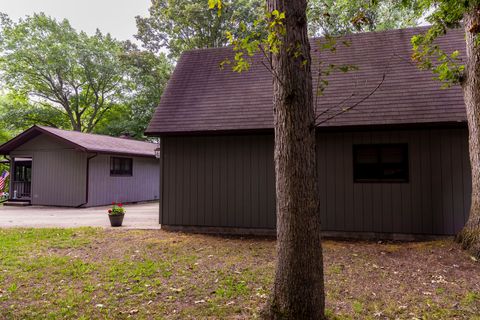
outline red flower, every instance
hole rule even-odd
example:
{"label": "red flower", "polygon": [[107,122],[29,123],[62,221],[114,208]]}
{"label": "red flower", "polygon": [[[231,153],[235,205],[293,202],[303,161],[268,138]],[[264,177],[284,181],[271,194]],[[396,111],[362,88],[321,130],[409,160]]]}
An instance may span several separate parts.
{"label": "red flower", "polygon": [[110,209],[109,208],[108,213],[111,213],[113,211]]}
{"label": "red flower", "polygon": [[113,202],[112,201],[112,205],[115,205],[117,203]]}
{"label": "red flower", "polygon": [[119,203],[118,206],[121,207],[124,205],[121,203]]}

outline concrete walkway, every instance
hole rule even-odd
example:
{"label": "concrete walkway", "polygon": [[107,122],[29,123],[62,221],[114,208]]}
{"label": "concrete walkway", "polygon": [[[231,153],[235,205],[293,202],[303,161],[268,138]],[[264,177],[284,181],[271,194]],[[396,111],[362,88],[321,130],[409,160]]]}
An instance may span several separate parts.
{"label": "concrete walkway", "polygon": [[[0,228],[11,227],[32,227],[36,228],[57,227],[63,228],[89,226],[94,227],[110,227],[107,211],[110,206],[89,208],[72,208],[50,207],[33,206],[23,207],[14,207],[0,206]],[[141,204],[135,204],[125,205],[126,213],[123,223],[123,228],[142,229],[160,229],[158,221],[159,217],[159,207],[158,203],[143,203]]]}

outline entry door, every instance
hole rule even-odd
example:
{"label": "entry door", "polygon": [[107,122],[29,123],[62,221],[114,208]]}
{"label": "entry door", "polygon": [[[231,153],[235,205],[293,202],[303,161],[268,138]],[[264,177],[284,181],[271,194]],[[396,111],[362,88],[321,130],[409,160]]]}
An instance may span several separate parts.
{"label": "entry door", "polygon": [[31,180],[32,160],[28,161],[18,161],[14,162],[14,175],[12,183],[13,183],[12,193],[11,197],[15,196],[19,199],[30,199],[31,195]]}

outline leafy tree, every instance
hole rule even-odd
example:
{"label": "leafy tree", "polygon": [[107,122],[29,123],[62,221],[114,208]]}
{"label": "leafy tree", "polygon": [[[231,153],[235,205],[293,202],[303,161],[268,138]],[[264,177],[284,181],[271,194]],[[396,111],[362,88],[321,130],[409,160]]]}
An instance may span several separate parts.
{"label": "leafy tree", "polygon": [[[255,21],[263,19],[265,2],[261,0],[234,0],[222,1],[222,15],[214,10],[205,10],[205,0],[153,0],[147,17],[136,17],[138,31],[136,38],[142,42],[144,47],[153,52],[164,50],[168,51],[171,58],[178,58],[183,51],[193,49],[226,46],[229,42],[226,36],[227,32],[232,32],[232,37],[238,39],[248,37],[252,30],[259,32],[265,37],[264,30],[260,25],[255,25]],[[308,6],[309,35],[318,36],[325,34],[337,35],[347,32],[368,31],[390,29],[417,25],[417,18],[416,3],[405,7],[400,0],[310,0]]]}
{"label": "leafy tree", "polygon": [[0,66],[1,76],[8,89],[22,95],[27,95],[33,106],[43,106],[36,111],[53,113],[55,117],[68,119],[70,127],[78,131],[91,132],[106,113],[114,106],[119,103],[124,82],[125,72],[119,59],[122,49],[121,43],[97,30],[96,35],[90,36],[82,32],[78,33],[72,28],[67,20],[58,21],[41,13],[21,19],[15,23],[10,20],[4,15],[2,16],[0,52]]}
{"label": "leafy tree", "polygon": [[117,106],[110,111],[100,122],[94,132],[113,135],[116,136],[127,133],[136,138],[142,138],[155,109],[159,102],[172,70],[172,65],[163,53],[157,55],[151,52],[139,50],[134,44],[127,43],[124,53],[120,57],[120,61],[127,67],[129,96],[124,99],[123,104]]}
{"label": "leafy tree", "polygon": [[235,30],[235,36],[242,36],[246,34],[246,28],[239,28],[240,21],[244,23],[246,27],[253,28],[253,22],[259,17],[263,15],[263,0],[227,0],[222,3],[223,8],[221,16],[214,10],[205,10],[205,0],[153,0],[149,12],[149,17],[136,17],[138,31],[136,38],[142,42],[144,47],[153,52],[158,52],[163,49],[168,51],[170,57],[177,58],[185,50],[201,48],[219,47],[227,44],[226,31]]}
{"label": "leafy tree", "polygon": [[416,2],[412,2],[407,4],[399,0],[313,0],[308,3],[308,12],[309,34],[315,36],[320,36],[325,34],[336,35],[352,32],[358,32],[375,31],[411,27],[416,26],[419,18],[418,6]]}
{"label": "leafy tree", "polygon": [[[413,57],[422,68],[432,70],[446,86],[459,85],[463,88],[469,132],[469,151],[472,174],[472,192],[470,213],[469,218],[464,228],[457,236],[457,240],[476,257],[480,259],[480,1],[476,0],[459,1],[455,0],[420,0],[420,11],[428,15],[427,19],[432,25],[426,33],[412,38],[412,43],[415,52]],[[459,55],[460,48],[453,52],[446,52],[434,41],[439,37],[447,33],[449,28],[463,27],[465,32],[466,46],[466,60],[464,64]]]}
{"label": "leafy tree", "polygon": [[68,118],[62,113],[57,111],[56,109],[44,104],[29,100],[27,95],[15,92],[10,92],[0,97],[0,123],[4,129],[8,132],[10,136],[17,134],[26,129],[36,124],[61,128],[69,128],[69,123]]}

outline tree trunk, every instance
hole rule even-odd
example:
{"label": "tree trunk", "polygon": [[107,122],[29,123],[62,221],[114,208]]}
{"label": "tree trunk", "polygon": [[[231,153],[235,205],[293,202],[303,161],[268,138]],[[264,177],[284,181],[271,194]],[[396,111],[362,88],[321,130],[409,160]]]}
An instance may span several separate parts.
{"label": "tree trunk", "polygon": [[323,261],[321,243],[320,218],[318,210],[318,201],[315,144],[314,113],[311,68],[310,46],[307,33],[306,8],[306,0],[266,0],[269,12],[277,10],[286,14],[285,21],[286,33],[279,35],[281,42],[279,53],[273,55],[272,62],[274,77],[273,85],[275,141],[275,152],[277,231],[277,265],[273,292],[265,313],[265,319],[324,319],[324,294]]}
{"label": "tree trunk", "polygon": [[472,177],[472,188],[471,205],[469,218],[465,226],[456,239],[462,243],[463,248],[469,250],[475,257],[480,258],[480,44],[475,44],[475,39],[479,36],[480,26],[480,7],[475,7],[464,15],[464,25],[466,36],[466,45],[467,59],[465,67],[465,77],[462,83],[469,131],[469,149]]}

